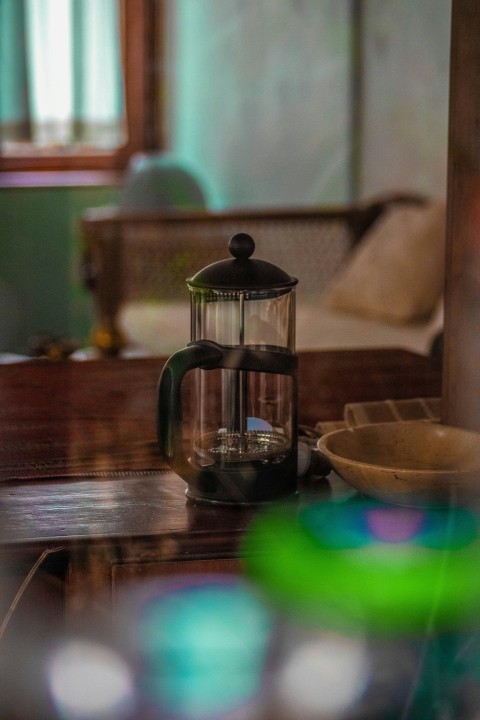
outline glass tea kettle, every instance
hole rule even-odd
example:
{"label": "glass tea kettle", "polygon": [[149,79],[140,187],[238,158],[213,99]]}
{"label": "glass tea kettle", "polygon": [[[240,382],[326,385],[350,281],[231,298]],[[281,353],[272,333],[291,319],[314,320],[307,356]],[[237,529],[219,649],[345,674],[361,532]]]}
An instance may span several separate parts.
{"label": "glass tea kettle", "polygon": [[[255,248],[253,238],[241,232],[230,239],[229,248],[232,258],[211,264],[187,280],[191,299],[191,342],[169,358],[161,374],[158,391],[158,438],[161,451],[169,464],[188,483],[187,496],[196,500],[235,504],[246,504],[270,501],[296,492],[297,462],[297,356],[295,352],[295,287],[298,281],[273,264],[251,257]],[[184,406],[189,402],[188,422],[184,423]]]}

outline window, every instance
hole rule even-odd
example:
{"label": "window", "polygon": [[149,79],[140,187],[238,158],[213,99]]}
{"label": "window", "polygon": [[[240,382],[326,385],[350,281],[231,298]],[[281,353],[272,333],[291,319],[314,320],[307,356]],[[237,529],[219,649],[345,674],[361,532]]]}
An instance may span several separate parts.
{"label": "window", "polygon": [[163,138],[159,107],[161,82],[158,52],[162,48],[163,0],[3,0],[0,4],[0,170],[115,170],[124,168],[133,152],[161,147]]}

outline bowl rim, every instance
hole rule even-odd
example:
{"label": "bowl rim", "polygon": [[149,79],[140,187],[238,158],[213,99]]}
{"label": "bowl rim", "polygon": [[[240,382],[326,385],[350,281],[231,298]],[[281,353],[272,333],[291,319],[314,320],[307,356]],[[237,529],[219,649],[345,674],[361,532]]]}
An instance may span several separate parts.
{"label": "bowl rim", "polygon": [[[381,471],[405,474],[415,473],[421,475],[434,475],[438,477],[449,476],[459,476],[477,472],[480,472],[480,433],[462,428],[427,420],[409,420],[400,421],[373,423],[337,429],[323,435],[317,440],[317,450],[325,455],[332,464],[335,459],[342,463],[350,463],[356,467]],[[479,462],[478,467],[459,469],[445,469],[401,467],[370,462],[353,459],[336,453],[326,447],[326,442],[333,436],[361,431],[368,428],[388,427],[393,429],[402,426],[414,424],[434,425],[453,430],[460,434],[478,437],[479,445]]]}

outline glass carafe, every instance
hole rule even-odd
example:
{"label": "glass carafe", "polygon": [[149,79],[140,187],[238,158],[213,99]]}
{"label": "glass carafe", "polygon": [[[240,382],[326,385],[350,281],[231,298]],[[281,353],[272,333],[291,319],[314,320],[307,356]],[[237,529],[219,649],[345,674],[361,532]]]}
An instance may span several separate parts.
{"label": "glass carafe", "polygon": [[[255,247],[251,236],[240,234],[230,240],[229,248],[234,258],[214,263],[187,280],[191,299],[191,342],[168,360],[162,373],[159,386],[158,425],[160,447],[169,464],[188,483],[187,496],[199,500],[238,504],[264,502],[288,495],[296,491],[297,445],[297,357],[295,353],[295,286],[297,281],[272,264],[251,257]],[[188,422],[184,423],[183,379],[191,371],[195,374],[190,385]]]}

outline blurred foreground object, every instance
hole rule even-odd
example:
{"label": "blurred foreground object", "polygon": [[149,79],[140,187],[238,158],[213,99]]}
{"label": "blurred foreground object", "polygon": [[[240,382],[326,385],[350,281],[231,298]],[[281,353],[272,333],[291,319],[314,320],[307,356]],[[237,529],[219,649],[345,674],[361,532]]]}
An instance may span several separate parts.
{"label": "blurred foreground object", "polygon": [[[323,502],[299,508],[272,509],[255,519],[244,543],[244,560],[248,575],[261,589],[273,608],[283,617],[273,668],[272,707],[277,718],[311,720],[318,718],[438,718],[440,709],[455,712],[441,717],[476,717],[461,713],[466,692],[480,698],[478,635],[480,600],[480,581],[476,568],[479,562],[478,517],[467,509],[428,509],[395,507],[360,497],[338,504]],[[466,642],[472,651],[468,662],[463,658]]]}
{"label": "blurred foreground object", "polygon": [[140,717],[191,720],[211,720],[218,718],[253,720],[260,718],[265,667],[273,621],[267,607],[247,583],[233,576],[215,575],[185,575],[147,585],[126,596],[121,630],[133,665],[140,697]]}

